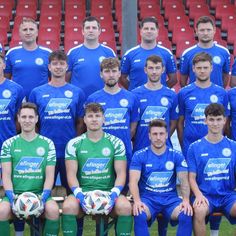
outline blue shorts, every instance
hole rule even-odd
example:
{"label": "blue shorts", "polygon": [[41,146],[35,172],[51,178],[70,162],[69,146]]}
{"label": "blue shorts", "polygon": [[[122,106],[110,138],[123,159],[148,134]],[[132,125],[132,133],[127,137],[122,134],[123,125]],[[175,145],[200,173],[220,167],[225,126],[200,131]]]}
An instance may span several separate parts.
{"label": "blue shorts", "polygon": [[166,196],[159,197],[161,196],[155,197],[157,196],[145,196],[141,197],[141,201],[148,207],[151,215],[151,219],[148,222],[149,227],[155,220],[157,216],[157,215],[161,213],[165,219],[170,220],[173,211],[182,201],[183,200],[176,195],[176,196],[171,195],[171,196],[166,195]]}

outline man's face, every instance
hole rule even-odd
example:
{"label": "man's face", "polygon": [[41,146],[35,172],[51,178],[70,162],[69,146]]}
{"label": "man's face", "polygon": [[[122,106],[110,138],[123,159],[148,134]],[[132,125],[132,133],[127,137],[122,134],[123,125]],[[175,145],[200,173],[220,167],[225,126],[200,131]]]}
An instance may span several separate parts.
{"label": "man's face", "polygon": [[159,149],[160,149],[166,146],[166,141],[168,137],[168,134],[165,128],[163,127],[152,127],[149,133],[149,138],[151,142],[151,144],[154,148]]}
{"label": "man's face", "polygon": [[213,40],[215,33],[215,26],[214,28],[210,22],[206,23],[200,23],[196,29],[196,33],[198,37],[199,42],[205,43],[209,43],[209,42],[213,41]]}
{"label": "man's face", "polygon": [[87,112],[84,117],[84,121],[86,125],[88,131],[98,131],[102,129],[102,126],[104,122],[104,116],[102,112],[94,112],[90,111],[92,112]]}
{"label": "man's face", "polygon": [[117,85],[119,78],[121,74],[121,73],[118,67],[113,67],[115,68],[105,68],[102,70],[100,74],[103,79],[106,86],[111,87],[115,87],[113,86]]}
{"label": "man's face", "polygon": [[209,80],[210,80],[210,75],[212,70],[212,66],[210,62],[208,61],[199,61],[201,62],[197,62],[194,66],[193,64],[193,70],[195,74],[197,80],[203,82]]}
{"label": "man's face", "polygon": [[158,30],[155,24],[156,23],[150,22],[146,22],[140,30],[140,33],[142,40],[143,41],[147,43],[155,42],[158,35]]}
{"label": "man's face", "polygon": [[147,75],[149,81],[154,83],[155,82],[161,81],[160,80],[161,76],[164,71],[164,67],[163,67],[161,62],[156,63],[156,64],[151,61],[147,61],[147,65],[144,69],[144,70]]}
{"label": "man's face", "polygon": [[38,117],[35,113],[33,109],[27,108],[23,108],[18,116],[18,121],[21,127],[21,130],[24,132],[31,132],[36,129],[35,128],[35,127],[38,121]]}
{"label": "man's face", "polygon": [[5,63],[3,59],[1,57],[0,59],[0,74],[3,74],[4,72],[5,67]]}
{"label": "man's face", "polygon": [[205,122],[208,127],[208,131],[209,133],[217,135],[218,134],[222,134],[223,132],[224,126],[226,122],[226,118],[223,115],[217,116],[208,115],[205,120]]}
{"label": "man's face", "polygon": [[28,43],[32,43],[36,42],[36,41],[38,34],[38,30],[36,25],[32,22],[24,22],[24,23],[20,25],[19,32],[20,37],[22,41],[23,42]]}
{"label": "man's face", "polygon": [[101,29],[99,27],[97,22],[95,21],[90,21],[92,22],[86,21],[83,28],[82,33],[83,35],[86,40],[95,40],[95,39],[97,40],[101,32]]}
{"label": "man's face", "polygon": [[67,69],[68,66],[66,61],[64,60],[53,59],[48,66],[49,70],[54,78],[60,78],[65,76]]}

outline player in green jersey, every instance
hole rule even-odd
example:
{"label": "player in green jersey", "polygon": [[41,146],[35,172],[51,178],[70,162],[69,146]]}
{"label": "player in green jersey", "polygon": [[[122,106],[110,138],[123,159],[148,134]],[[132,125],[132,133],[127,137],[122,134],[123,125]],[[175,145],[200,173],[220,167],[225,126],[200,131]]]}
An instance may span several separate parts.
{"label": "player in green jersey", "polygon": [[10,234],[9,219],[13,218],[12,209],[14,201],[16,195],[28,191],[39,195],[44,205],[44,213],[43,215],[46,219],[43,235],[57,236],[59,232],[59,209],[57,203],[50,198],[52,188],[54,180],[54,175],[56,160],[55,148],[53,142],[49,139],[36,133],[35,128],[38,118],[37,108],[35,104],[31,103],[22,103],[17,116],[21,129],[21,133],[7,140],[3,143],[1,152],[2,176],[3,185],[6,196],[0,204],[0,231],[2,235],[9,236]]}
{"label": "player in green jersey", "polygon": [[70,195],[63,203],[63,214],[62,225],[64,236],[75,236],[77,231],[76,216],[81,217],[84,215],[84,193],[93,190],[98,190],[109,191],[111,200],[111,209],[110,215],[114,217],[118,216],[116,231],[116,235],[131,235],[132,226],[131,205],[125,196],[119,194],[121,192],[125,183],[126,175],[126,166],[125,147],[123,142],[118,138],[103,131],[102,127],[104,120],[104,112],[102,106],[97,103],[89,103],[85,108],[85,112],[84,121],[87,127],[87,132],[69,141],[67,145],[65,158],[66,162],[67,175],[68,183],[74,195]]}

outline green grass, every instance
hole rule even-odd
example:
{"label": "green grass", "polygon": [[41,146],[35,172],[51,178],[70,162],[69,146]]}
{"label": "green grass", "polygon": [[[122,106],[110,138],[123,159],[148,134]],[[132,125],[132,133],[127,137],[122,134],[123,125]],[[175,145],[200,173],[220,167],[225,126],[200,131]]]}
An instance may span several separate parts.
{"label": "green grass", "polygon": [[[230,223],[223,217],[220,227],[220,231],[219,236],[236,236],[236,226],[230,225]],[[93,221],[90,217],[86,217],[85,219],[84,226],[84,231],[83,236],[94,236],[95,234],[95,221]],[[153,236],[157,236],[157,223],[155,222],[152,226],[150,230],[150,235]],[[173,227],[169,226],[168,229],[168,236],[175,236],[176,231],[176,227]],[[29,230],[29,226],[27,224],[24,235],[25,236],[30,236]],[[112,228],[109,233],[109,236],[114,236],[114,231]],[[208,234],[206,235],[210,235],[209,232],[209,226],[207,226],[208,230]],[[13,232],[13,228],[12,230],[12,234],[10,235],[14,235]],[[62,232],[58,235],[62,236]]]}

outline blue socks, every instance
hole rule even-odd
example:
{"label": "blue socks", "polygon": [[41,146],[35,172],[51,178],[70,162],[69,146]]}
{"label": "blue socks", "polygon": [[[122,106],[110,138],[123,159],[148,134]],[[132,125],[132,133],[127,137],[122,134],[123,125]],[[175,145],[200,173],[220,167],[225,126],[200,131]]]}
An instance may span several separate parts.
{"label": "blue socks", "polygon": [[221,218],[223,217],[219,216],[209,216],[210,228],[212,230],[219,230],[220,225],[221,221]]}
{"label": "blue socks", "polygon": [[148,230],[147,217],[146,213],[143,211],[142,213],[137,216],[134,216],[134,230],[135,236],[148,236],[150,235]]}
{"label": "blue socks", "polygon": [[163,215],[162,217],[158,217],[158,235],[161,236],[165,236],[167,235],[168,221]]}
{"label": "blue socks", "polygon": [[185,215],[183,211],[179,214],[178,219],[179,222],[176,236],[191,236],[192,234],[192,216]]}

